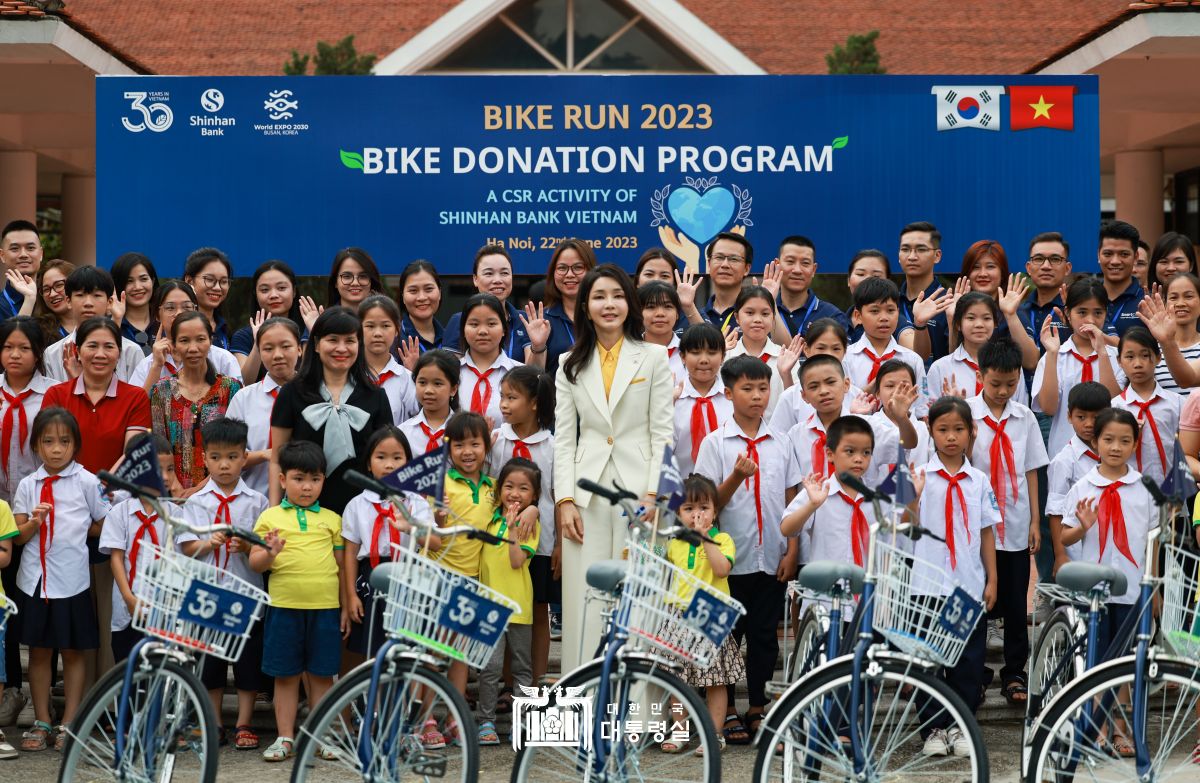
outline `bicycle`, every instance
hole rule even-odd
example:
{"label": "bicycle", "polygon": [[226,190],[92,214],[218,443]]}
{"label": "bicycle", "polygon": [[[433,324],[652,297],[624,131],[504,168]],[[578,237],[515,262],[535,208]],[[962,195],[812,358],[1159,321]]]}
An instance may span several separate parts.
{"label": "bicycle", "polygon": [[[917,524],[899,521],[903,508],[893,504],[893,517],[884,517],[880,504],[892,499],[844,473],[838,479],[874,503],[877,521],[871,524],[853,652],[836,657],[810,671],[788,689],[766,717],[755,741],[758,748],[754,777],[756,781],[854,780],[873,781],[906,779],[988,781],[988,760],[978,724],[959,696],[938,675],[939,669],[956,664],[984,611],[983,606],[958,587],[944,595],[947,575],[938,567],[907,552],[895,536],[940,538]],[[810,586],[825,593],[848,574],[824,565],[808,578]],[[935,754],[930,754],[925,742],[936,729],[955,730],[962,741],[949,743]],[[891,542],[883,541],[880,531],[891,533]]]}
{"label": "bicycle", "polygon": [[[340,679],[307,718],[298,737],[291,781],[300,783],[312,776],[322,781],[349,780],[382,783],[428,777],[475,782],[479,771],[479,749],[474,717],[465,699],[443,673],[448,663],[456,660],[478,669],[484,668],[518,604],[479,582],[442,566],[417,550],[418,532],[448,537],[461,535],[491,544],[509,542],[469,525],[446,527],[429,526],[411,517],[400,494],[374,478],[349,470],[344,479],[352,485],[386,496],[413,528],[406,545],[392,546],[393,560],[375,568],[370,577],[372,589],[385,600],[383,628],[388,638],[372,661],[368,660]],[[440,747],[426,747],[418,733],[431,721],[437,726],[456,725],[459,741]]]}
{"label": "bicycle", "polygon": [[815,561],[804,566],[796,580],[788,585],[784,619],[784,639],[789,639],[787,630],[793,606],[800,603],[801,613],[791,650],[785,646],[784,662],[785,681],[768,683],[768,692],[781,696],[791,684],[837,655],[848,651],[842,649],[842,635],[845,620],[856,628],[858,621],[856,604],[854,616],[847,618],[844,613],[844,604],[862,592],[865,570],[852,564],[833,561]]}
{"label": "bicycle", "polygon": [[[132,627],[146,635],[134,647],[126,661],[110,670],[90,689],[68,731],[59,780],[193,780],[210,783],[217,778],[218,720],[206,690],[195,671],[206,654],[228,661],[236,660],[269,598],[264,591],[219,569],[211,563],[190,558],[168,546],[142,545],[133,592],[139,601],[132,614]],[[178,530],[204,536],[219,531],[261,547],[266,545],[256,534],[229,526],[193,526],[171,515],[162,499],[104,470],[97,476],[111,487],[122,489],[146,500],[165,524],[169,542]]]}
{"label": "bicycle", "polygon": [[[1200,732],[1200,626],[1197,622],[1196,590],[1200,589],[1200,557],[1174,542],[1169,522],[1173,504],[1151,480],[1142,478],[1159,508],[1158,524],[1147,536],[1143,574],[1133,616],[1137,624],[1135,652],[1102,663],[1065,685],[1044,708],[1030,743],[1025,780],[1036,781],[1067,781],[1081,775],[1093,780],[1137,781],[1195,780],[1197,772],[1185,743],[1194,742]],[[1156,645],[1152,631],[1154,595],[1160,582],[1164,585],[1160,631],[1162,641]],[[1134,754],[1121,756],[1114,740],[1121,731],[1130,731]],[[1156,548],[1163,549],[1163,576],[1155,576]]]}
{"label": "bicycle", "polygon": [[[720,758],[715,729],[704,699],[675,673],[686,663],[706,667],[745,610],[739,603],[671,563],[655,549],[657,539],[679,539],[699,548],[704,538],[697,532],[678,524],[656,529],[632,506],[638,496],[617,486],[612,490],[581,479],[578,486],[622,508],[631,523],[627,537],[628,560],[601,561],[588,568],[589,598],[612,601],[605,614],[606,628],[595,658],[565,674],[554,687],[560,694],[558,705],[579,732],[559,744],[537,744],[528,732],[513,765],[511,781],[587,781],[670,780],[720,782]],[[682,748],[689,746],[693,734],[699,737],[698,750],[689,754],[664,752],[658,746],[668,738]],[[674,518],[663,498],[655,505],[660,518]],[[565,707],[563,695],[574,705],[590,705]]]}

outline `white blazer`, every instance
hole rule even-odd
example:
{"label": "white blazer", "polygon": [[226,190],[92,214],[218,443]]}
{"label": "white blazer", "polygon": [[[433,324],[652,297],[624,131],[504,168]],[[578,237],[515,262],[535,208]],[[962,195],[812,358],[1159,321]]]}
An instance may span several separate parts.
{"label": "white blazer", "polygon": [[673,436],[673,379],[666,348],[626,338],[621,348],[610,392],[606,400],[598,351],[572,384],[561,364],[556,377],[556,413],[554,483],[557,500],[571,497],[579,508],[586,508],[593,496],[575,485],[581,477],[598,481],[611,460],[625,489],[640,495],[657,488],[663,453]]}

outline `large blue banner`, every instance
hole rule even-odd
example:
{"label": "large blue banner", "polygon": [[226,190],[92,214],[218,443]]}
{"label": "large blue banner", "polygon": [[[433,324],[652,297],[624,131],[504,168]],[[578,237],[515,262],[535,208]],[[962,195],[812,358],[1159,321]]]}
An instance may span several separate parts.
{"label": "large blue banner", "polygon": [[944,233],[941,273],[956,273],[965,247],[979,238],[1000,241],[1019,269],[1031,236],[1054,229],[1068,237],[1076,269],[1094,269],[1099,206],[1098,94],[1095,77],[955,76],[335,77],[103,77],[97,79],[99,259],[106,265],[123,251],[141,251],[171,271],[197,246],[217,246],[228,252],[242,276],[270,257],[286,260],[302,275],[326,275],[336,251],[351,245],[368,249],[388,275],[415,258],[429,258],[445,273],[469,273],[476,249],[499,240],[512,252],[517,273],[543,273],[559,239],[576,236],[592,242],[600,259],[632,267],[644,249],[662,244],[703,271],[703,248],[719,231],[740,227],[757,248],[756,271],[789,233],[813,238],[820,272],[843,272],[855,250],[876,246],[894,257],[901,225],[916,220],[932,220]]}

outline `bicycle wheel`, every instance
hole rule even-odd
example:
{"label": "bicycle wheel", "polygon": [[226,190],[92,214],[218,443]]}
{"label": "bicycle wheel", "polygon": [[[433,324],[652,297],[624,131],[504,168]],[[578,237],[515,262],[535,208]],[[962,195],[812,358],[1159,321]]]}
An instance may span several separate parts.
{"label": "bicycle wheel", "polygon": [[1134,718],[1130,687],[1137,673],[1134,658],[1128,657],[1095,669],[1067,687],[1043,715],[1032,740],[1029,781],[1131,781],[1141,779],[1159,781],[1196,781],[1197,768],[1190,758],[1200,725],[1197,708],[1200,703],[1199,666],[1173,660],[1161,660],[1150,665],[1147,677],[1148,692],[1144,730],[1149,764],[1144,776],[1138,772],[1135,758],[1121,756],[1113,735],[1114,726],[1118,734],[1134,741]]}
{"label": "bicycle wheel", "polygon": [[128,694],[129,723],[120,760],[116,762],[116,731],[125,672],[123,663],[112,669],[89,691],[68,731],[59,781],[169,781],[214,783],[217,772],[217,721],[207,692],[194,672],[163,656],[155,658],[135,669]]}
{"label": "bicycle wheel", "polygon": [[[684,783],[720,783],[720,757],[714,727],[705,701],[676,675],[658,664],[643,660],[621,660],[615,665],[608,684],[608,704],[600,704],[596,698],[602,677],[600,660],[557,683],[561,699],[567,688],[581,688],[575,696],[590,700],[595,724],[603,723],[605,762],[601,771],[595,770],[598,753],[593,736],[594,726],[580,721],[577,741],[564,745],[531,745],[524,741],[513,764],[511,780],[515,783],[531,782],[604,780],[608,783],[628,781],[680,781]],[[684,752],[666,753],[659,747],[664,740],[675,740]],[[624,724],[614,729],[614,721]]]}
{"label": "bicycle wheel", "polygon": [[[297,783],[311,778],[322,783],[344,781],[387,783],[433,778],[474,783],[478,775],[478,748],[475,722],[465,699],[444,676],[412,658],[398,657],[384,666],[377,686],[367,750],[369,768],[360,763],[359,750],[363,718],[366,713],[371,677],[371,665],[362,665],[337,682],[307,719],[297,738],[295,760],[291,780]],[[420,738],[424,724],[431,719],[443,728],[451,721],[458,726],[459,742],[437,749],[424,747]]]}
{"label": "bicycle wheel", "polygon": [[[1026,726],[1032,726],[1039,713],[1060,690],[1084,673],[1086,647],[1082,644],[1072,652],[1072,648],[1076,641],[1073,624],[1067,614],[1061,610],[1054,612],[1049,621],[1044,624],[1035,646],[1030,665],[1029,686]],[[1069,653],[1073,660],[1063,664],[1064,659]]]}
{"label": "bicycle wheel", "polygon": [[[845,656],[813,671],[790,689],[766,723],[759,741],[754,780],[763,783],[782,781],[884,781],[917,780],[927,783],[972,781],[978,783],[989,780],[989,764],[979,726],[959,697],[941,680],[911,663],[884,659],[863,668],[859,712],[852,716],[853,659]],[[958,730],[968,746],[961,755],[951,747],[944,755],[926,755],[925,738],[935,729]],[[852,717],[858,724],[863,765],[858,773],[849,739]],[[912,693],[901,693],[909,685]]]}
{"label": "bicycle wheel", "polygon": [[827,616],[815,606],[808,606],[805,611],[797,627],[795,646],[790,661],[788,683],[795,682],[814,668],[822,664],[829,658],[824,648],[829,620]]}

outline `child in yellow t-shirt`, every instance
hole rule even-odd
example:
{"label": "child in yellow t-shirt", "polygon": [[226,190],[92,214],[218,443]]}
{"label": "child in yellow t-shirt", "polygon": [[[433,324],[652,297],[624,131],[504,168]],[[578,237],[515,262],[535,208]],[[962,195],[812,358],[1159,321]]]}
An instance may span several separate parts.
{"label": "child in yellow t-shirt", "polygon": [[515,522],[521,512],[531,507],[536,509],[540,494],[542,475],[536,464],[524,458],[513,458],[504,465],[498,477],[499,499],[488,532],[512,542],[483,545],[481,561],[481,582],[519,604],[519,609],[511,618],[503,638],[498,643],[488,664],[479,677],[479,716],[478,739],[480,745],[499,745],[500,741],[495,726],[495,711],[506,646],[510,652],[511,662],[510,667],[514,685],[532,687],[532,637],[533,587],[529,567],[539,539],[541,525],[536,523],[526,536],[518,540]]}
{"label": "child in yellow t-shirt", "polygon": [[310,441],[291,441],[279,449],[280,482],[285,493],[281,505],[269,508],[258,517],[254,530],[269,546],[254,546],[249,557],[249,567],[258,572],[272,572],[268,585],[271,602],[264,625],[262,672],[275,677],[274,706],[278,737],[263,754],[266,761],[282,761],[291,756],[301,677],[306,672],[309,703],[315,708],[330,687],[340,667],[342,634],[349,631],[349,621],[342,607],[339,576],[344,557],[340,515],[321,507],[318,501],[325,478],[326,463],[321,447]]}
{"label": "child in yellow t-shirt", "polygon": [[[14,542],[19,532],[9,504],[0,499],[0,568],[6,568],[11,560]],[[5,596],[2,584],[0,587],[0,696],[2,698],[6,681],[5,654],[5,631],[6,627]],[[0,759],[16,758],[18,752],[8,742],[0,729]]]}

